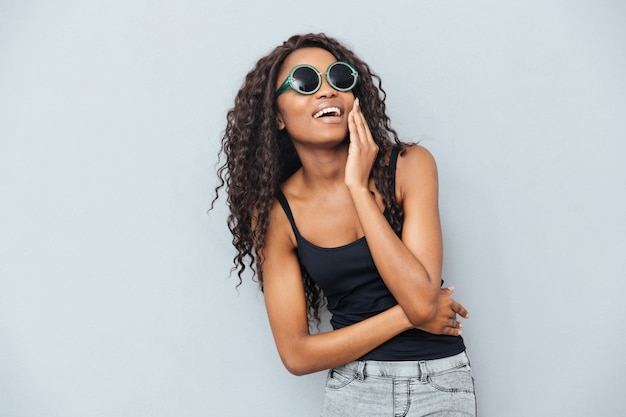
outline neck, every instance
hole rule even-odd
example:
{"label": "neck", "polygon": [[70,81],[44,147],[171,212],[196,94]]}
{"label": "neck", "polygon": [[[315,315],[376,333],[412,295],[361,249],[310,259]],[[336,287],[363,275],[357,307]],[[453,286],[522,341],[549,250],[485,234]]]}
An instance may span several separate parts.
{"label": "neck", "polygon": [[348,153],[348,144],[344,143],[338,146],[325,149],[315,148],[316,149],[305,148],[298,146],[297,152],[302,163],[302,178],[305,184],[311,189],[315,189],[326,188],[332,186],[343,185],[345,178],[345,169]]}

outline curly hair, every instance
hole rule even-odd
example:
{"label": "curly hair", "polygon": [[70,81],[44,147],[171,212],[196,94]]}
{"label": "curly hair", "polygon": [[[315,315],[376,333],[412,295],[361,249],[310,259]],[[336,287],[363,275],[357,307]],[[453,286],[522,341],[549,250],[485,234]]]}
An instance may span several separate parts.
{"label": "curly hair", "polygon": [[[259,60],[251,71],[246,75],[243,85],[235,97],[234,107],[227,112],[227,123],[221,142],[220,161],[222,153],[226,160],[218,170],[219,183],[215,190],[215,201],[221,188],[225,187],[227,191],[227,201],[230,211],[227,222],[233,237],[232,242],[237,252],[231,272],[237,270],[240,285],[245,270],[249,267],[263,291],[262,255],[269,221],[269,212],[282,183],[298,170],[301,163],[286,130],[279,131],[276,121],[277,110],[275,92],[278,74],[285,59],[295,50],[306,47],[317,47],[327,50],[338,60],[349,62],[358,70],[359,81],[353,90],[354,95],[359,98],[361,107],[379,151],[371,174],[380,193],[394,230],[399,234],[402,222],[402,209],[396,202],[393,178],[388,171],[387,158],[392,147],[398,147],[404,153],[405,145],[391,127],[385,104],[386,93],[382,88],[381,79],[353,52],[337,40],[322,34],[306,34],[293,36]],[[322,291],[301,267],[304,282],[309,318],[319,322],[324,299]]]}

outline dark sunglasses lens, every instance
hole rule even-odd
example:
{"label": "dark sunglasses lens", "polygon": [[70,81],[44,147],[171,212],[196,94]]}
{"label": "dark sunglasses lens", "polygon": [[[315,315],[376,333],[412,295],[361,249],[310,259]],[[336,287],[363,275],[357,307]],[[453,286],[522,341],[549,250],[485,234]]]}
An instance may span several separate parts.
{"label": "dark sunglasses lens", "polygon": [[333,65],[329,72],[330,81],[337,89],[346,90],[350,89],[354,86],[355,82],[355,77],[352,69],[348,66],[342,63],[337,64]]}
{"label": "dark sunglasses lens", "polygon": [[302,67],[296,69],[293,73],[293,80],[292,87],[296,90],[300,92],[305,94],[314,92],[318,88],[320,80],[318,75],[313,69],[306,67]]}

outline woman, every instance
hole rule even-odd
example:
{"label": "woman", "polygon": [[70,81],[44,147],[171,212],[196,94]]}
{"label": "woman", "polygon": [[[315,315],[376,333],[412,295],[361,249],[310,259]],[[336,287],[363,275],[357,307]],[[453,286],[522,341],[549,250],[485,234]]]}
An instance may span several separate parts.
{"label": "woman", "polygon": [[[329,369],[323,416],[441,415],[475,416],[474,385],[456,314],[467,318],[467,311],[450,297],[453,288],[441,288],[442,241],[438,209],[437,167],[430,153],[420,146],[403,144],[389,124],[380,79],[354,53],[334,39],[321,34],[294,36],[260,60],[248,74],[227,117],[227,125],[222,142],[226,163],[218,170],[222,185],[228,189],[229,224],[237,254],[234,260],[240,278],[248,266],[254,270],[263,291],[270,324],[282,362],[291,373],[298,375]],[[313,334],[309,330],[310,319],[319,323],[319,312],[326,298],[334,331]]]}

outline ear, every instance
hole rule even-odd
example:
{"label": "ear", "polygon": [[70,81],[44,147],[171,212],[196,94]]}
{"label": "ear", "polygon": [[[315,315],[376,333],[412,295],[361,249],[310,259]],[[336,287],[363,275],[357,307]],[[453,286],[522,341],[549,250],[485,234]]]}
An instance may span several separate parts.
{"label": "ear", "polygon": [[281,114],[279,112],[276,117],[276,121],[278,129],[279,130],[284,130],[285,128],[285,124]]}

